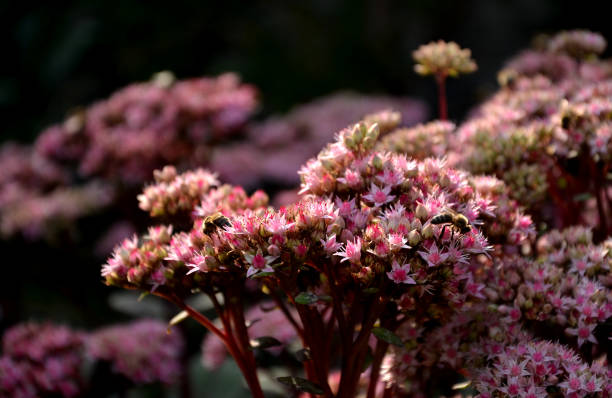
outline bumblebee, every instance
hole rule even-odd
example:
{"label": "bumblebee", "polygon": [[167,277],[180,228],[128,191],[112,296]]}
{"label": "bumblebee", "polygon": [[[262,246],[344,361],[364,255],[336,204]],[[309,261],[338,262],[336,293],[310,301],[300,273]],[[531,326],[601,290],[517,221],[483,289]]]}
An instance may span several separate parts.
{"label": "bumblebee", "polygon": [[449,208],[445,208],[441,213],[433,217],[430,221],[431,224],[445,224],[442,229],[442,230],[438,239],[441,240],[444,235],[446,226],[449,224],[454,227],[453,232],[454,235],[454,230],[458,230],[460,233],[465,234],[471,230],[471,226],[467,217],[464,215],[453,210]]}
{"label": "bumblebee", "polygon": [[203,226],[203,232],[208,235],[213,232],[218,228],[223,228],[231,225],[229,219],[222,214],[218,212],[208,216],[204,219]]}

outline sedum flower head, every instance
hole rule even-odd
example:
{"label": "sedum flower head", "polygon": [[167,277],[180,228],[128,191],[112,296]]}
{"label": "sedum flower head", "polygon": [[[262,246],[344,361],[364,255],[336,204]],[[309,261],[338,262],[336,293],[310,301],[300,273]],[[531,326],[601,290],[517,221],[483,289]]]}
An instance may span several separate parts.
{"label": "sedum flower head", "polygon": [[138,195],[139,207],[143,210],[149,212],[152,217],[173,215],[179,212],[191,213],[197,205],[199,205],[203,196],[213,187],[219,185],[219,183],[215,175],[203,169],[198,169],[177,175],[176,170],[173,166],[167,166],[160,170],[156,170],[154,173],[156,184],[145,187],[142,194]]}
{"label": "sedum flower head", "polygon": [[[251,200],[232,202],[233,191],[214,188],[202,196],[200,206],[195,210],[193,228],[187,232],[149,234],[149,238],[127,240],[117,247],[113,256],[103,268],[103,274],[108,284],[151,290],[161,294],[183,297],[195,289],[207,290],[249,278],[265,282],[268,289],[281,282],[294,296],[304,291],[330,296],[326,278],[322,274],[333,267],[338,289],[381,289],[397,305],[408,312],[417,310],[406,303],[419,301],[419,316],[439,318],[460,308],[468,298],[481,300],[483,287],[471,274],[478,255],[489,254],[495,245],[518,244],[531,238],[531,221],[521,214],[516,204],[507,197],[501,182],[473,178],[463,172],[448,167],[443,160],[431,159],[416,161],[405,156],[376,149],[380,133],[377,124],[362,123],[349,126],[337,133],[337,138],[300,170],[302,198],[294,204],[277,210],[261,207],[265,203]],[[450,225],[431,224],[431,218],[443,212],[448,207],[465,215],[473,227],[462,233]],[[207,231],[204,224],[212,211],[222,212],[227,219],[227,225]],[[299,287],[285,279],[291,277],[300,279]]]}
{"label": "sedum flower head", "polygon": [[442,157],[446,155],[448,151],[448,143],[451,136],[455,129],[455,125],[451,122],[445,121],[434,121],[424,124],[420,124],[414,127],[397,129],[383,137],[378,145],[379,149],[393,152],[406,154],[412,158],[422,160],[429,157]]}
{"label": "sedum flower head", "polygon": [[153,320],[139,320],[131,323],[111,326],[100,329],[89,335],[87,339],[87,347],[88,355],[97,360],[110,363],[113,371],[124,376],[136,384],[142,384],[158,382],[167,384],[175,382],[179,377],[181,370],[180,358],[183,346],[183,342],[178,332],[168,333],[166,323]]}
{"label": "sedum flower head", "polygon": [[31,398],[43,396],[54,396],[75,397],[82,393],[84,385],[80,372],[84,361],[84,335],[66,327],[49,324],[39,324],[31,322],[17,325],[7,330],[2,339],[3,354],[0,358],[0,391],[3,396]]}
{"label": "sedum flower head", "polygon": [[606,40],[601,34],[592,32],[587,30],[573,30],[571,31],[563,31],[557,34],[550,39],[548,46],[549,51],[559,53],[564,53],[575,58],[580,59],[596,56],[604,52],[607,44]]}
{"label": "sedum flower head", "polygon": [[429,44],[420,46],[417,50],[413,52],[413,57],[416,63],[415,68],[416,73],[423,75],[449,76],[456,77],[460,74],[466,74],[474,72],[477,68],[476,64],[471,58],[471,50],[460,48],[458,44],[454,42],[446,42],[441,40],[437,42],[430,42]]}

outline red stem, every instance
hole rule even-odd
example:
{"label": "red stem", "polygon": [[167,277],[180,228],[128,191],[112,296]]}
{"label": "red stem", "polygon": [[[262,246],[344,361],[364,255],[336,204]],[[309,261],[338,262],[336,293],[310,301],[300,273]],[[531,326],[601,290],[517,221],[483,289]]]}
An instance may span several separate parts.
{"label": "red stem", "polygon": [[376,346],[373,361],[371,365],[370,372],[370,378],[368,387],[367,398],[375,398],[376,391],[376,387],[378,382],[381,367],[383,359],[388,347],[388,343],[378,340]]}
{"label": "red stem", "polygon": [[223,311],[218,304],[217,300],[210,295],[219,315],[224,323],[225,333],[218,328],[205,316],[185,303],[179,298],[175,296],[171,296],[156,292],[155,294],[168,300],[187,312],[193,319],[202,325],[211,332],[221,339],[229,353],[233,357],[241,371],[254,398],[265,398],[257,377],[255,366],[249,367],[244,358],[233,336],[231,328],[227,329],[227,319],[224,319]]}
{"label": "red stem", "polygon": [[442,74],[438,74],[440,75],[436,75],[436,81],[438,89],[438,98],[439,116],[440,120],[447,120],[448,118],[447,104],[446,89],[445,80],[446,82],[446,76]]}
{"label": "red stem", "polygon": [[339,398],[351,398],[355,395],[357,386],[363,365],[367,352],[367,345],[373,327],[386,305],[386,301],[379,297],[376,297],[373,302],[368,311],[365,312],[366,317],[361,325],[361,329],[356,339],[352,345],[348,356],[344,362],[340,385],[337,396]]}
{"label": "red stem", "polygon": [[599,217],[599,229],[602,236],[606,237],[608,232],[607,221],[607,216],[604,207],[602,195],[603,195],[602,188],[601,180],[601,176],[597,169],[597,166],[593,159],[589,155],[588,160],[590,174],[590,178],[593,182],[593,194],[595,195],[596,201]]}

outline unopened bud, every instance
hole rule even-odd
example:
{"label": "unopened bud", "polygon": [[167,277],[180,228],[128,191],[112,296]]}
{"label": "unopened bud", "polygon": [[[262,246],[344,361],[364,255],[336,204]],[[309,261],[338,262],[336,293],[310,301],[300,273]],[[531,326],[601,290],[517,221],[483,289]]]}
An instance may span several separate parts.
{"label": "unopened bud", "polygon": [[372,159],[372,166],[377,170],[381,170],[383,167],[383,163],[381,158],[377,155]]}
{"label": "unopened bud", "polygon": [[421,239],[421,237],[418,231],[416,230],[411,230],[408,235],[408,242],[410,246],[414,247],[420,243]]}
{"label": "unopened bud", "polygon": [[433,228],[431,224],[429,224],[423,228],[421,232],[424,239],[429,239],[433,237],[434,236],[434,232]]}
{"label": "unopened bud", "polygon": [[427,219],[429,216],[429,214],[426,208],[422,204],[418,204],[415,211],[416,216],[420,219],[423,220]]}
{"label": "unopened bud", "polygon": [[365,140],[364,138],[363,145],[366,150],[367,149],[371,149],[375,144],[379,136],[380,132],[379,128],[377,123],[374,123],[374,124],[370,126],[366,133]]}

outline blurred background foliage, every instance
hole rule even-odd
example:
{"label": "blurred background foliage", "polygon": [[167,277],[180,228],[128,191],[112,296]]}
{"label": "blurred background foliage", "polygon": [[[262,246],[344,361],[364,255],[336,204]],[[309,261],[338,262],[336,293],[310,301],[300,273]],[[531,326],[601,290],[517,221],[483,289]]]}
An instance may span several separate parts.
{"label": "blurred background foliage", "polygon": [[347,0],[172,1],[112,0],[104,1],[78,0],[45,2],[0,2],[0,38],[4,55],[0,67],[0,109],[2,120],[1,137],[28,142],[45,126],[60,120],[69,110],[107,96],[116,89],[134,81],[146,80],[156,71],[171,70],[180,78],[235,71],[260,88],[263,106],[261,115],[285,111],[295,105],[340,89],[350,89],[368,93],[385,93],[421,96],[434,103],[433,82],[413,74],[411,52],[425,42],[438,39],[453,40],[471,49],[480,69],[478,73],[450,83],[450,118],[460,118],[469,107],[495,87],[495,73],[509,56],[528,45],[535,34],[573,28],[588,28],[611,38],[612,27],[604,10],[605,2],[554,0],[475,0],[453,1]]}
{"label": "blurred background foliage", "polygon": [[[32,141],[45,126],[61,121],[70,110],[105,97],[131,82],[146,80],[160,70],[172,70],[179,79],[234,71],[259,88],[262,106],[257,117],[286,112],[294,106],[335,91],[350,90],[372,94],[384,93],[424,98],[434,110],[436,105],[434,79],[424,79],[413,73],[412,51],[422,44],[437,39],[453,40],[472,50],[479,72],[448,82],[450,119],[460,120],[471,107],[497,88],[496,74],[506,59],[529,45],[535,34],[555,32],[562,29],[583,28],[602,33],[610,41],[612,29],[604,2],[559,0],[440,0],[353,0],[153,1],[138,0],[0,1],[0,43],[3,55],[0,64],[0,140]],[[48,248],[45,243],[12,242],[0,242],[3,255],[2,297],[20,307],[0,315],[0,328],[28,319],[46,319],[89,328],[131,318],[138,313],[169,320],[174,310],[146,301],[130,308],[111,290],[99,281],[99,259],[87,245]],[[218,380],[237,380],[237,371],[232,364],[203,377],[197,356],[202,333],[195,324],[187,324],[189,334],[199,336],[189,341],[189,351],[197,355],[192,364],[194,390],[210,392],[208,396],[241,396],[245,391],[240,383],[225,383]],[[81,243],[96,235],[97,221],[88,218],[88,225],[79,225]]]}

